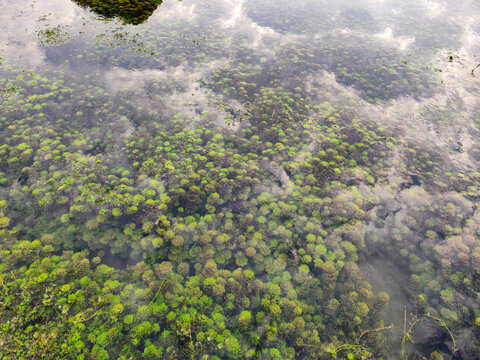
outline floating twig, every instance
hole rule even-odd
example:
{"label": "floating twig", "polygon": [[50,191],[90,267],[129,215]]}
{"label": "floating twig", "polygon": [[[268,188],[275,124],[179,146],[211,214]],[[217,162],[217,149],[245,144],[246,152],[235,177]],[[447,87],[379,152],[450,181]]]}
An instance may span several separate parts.
{"label": "floating twig", "polygon": [[472,76],[476,76],[475,75],[474,71],[478,68],[480,67],[480,63],[474,67],[471,72]]}

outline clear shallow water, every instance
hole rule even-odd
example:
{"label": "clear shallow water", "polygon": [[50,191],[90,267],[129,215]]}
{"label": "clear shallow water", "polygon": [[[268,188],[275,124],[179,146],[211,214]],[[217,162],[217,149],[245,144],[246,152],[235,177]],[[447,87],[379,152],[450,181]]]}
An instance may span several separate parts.
{"label": "clear shallow water", "polygon": [[2,355],[7,358],[84,358],[261,359],[402,358],[402,339],[411,337],[403,351],[403,359],[478,359],[480,318],[478,302],[480,260],[478,200],[479,196],[479,79],[470,74],[479,61],[479,5],[472,1],[365,1],[354,3],[343,1],[163,1],[140,8],[134,2],[119,8],[88,2],[85,9],[70,1],[0,1],[0,87],[3,97],[0,114],[0,202],[2,299],[0,311]]}

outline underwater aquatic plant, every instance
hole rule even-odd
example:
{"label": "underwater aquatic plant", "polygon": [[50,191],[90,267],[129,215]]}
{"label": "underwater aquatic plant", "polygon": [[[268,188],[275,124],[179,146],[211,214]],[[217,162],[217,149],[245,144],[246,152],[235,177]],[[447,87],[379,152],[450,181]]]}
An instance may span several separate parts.
{"label": "underwater aquatic plant", "polygon": [[453,334],[443,319],[439,318],[428,313],[424,314],[416,314],[412,315],[412,320],[407,324],[407,320],[406,309],[405,307],[404,315],[403,336],[401,344],[401,359],[403,360],[408,358],[406,354],[406,348],[407,340],[414,344],[412,337],[413,336],[412,332],[416,325],[420,322],[422,318],[434,320],[438,325],[446,330],[450,337],[452,341],[453,350],[452,354],[458,351],[455,338]]}
{"label": "underwater aquatic plant", "polygon": [[[384,320],[390,297],[384,290],[376,294],[364,277],[363,263],[379,253],[401,265],[407,273],[408,287],[417,313],[441,318],[455,337],[458,328],[472,326],[477,333],[479,315],[472,297],[478,287],[479,249],[475,242],[480,222],[474,205],[478,199],[479,173],[459,171],[441,146],[416,139],[408,133],[413,122],[388,104],[402,104],[405,96],[428,98],[437,88],[430,75],[398,64],[399,51],[352,34],[334,34],[309,39],[291,37],[286,43],[278,40],[282,35],[268,33],[256,48],[243,33],[218,28],[214,22],[169,21],[132,33],[127,26],[110,28],[109,33],[89,43],[65,44],[45,48],[47,66],[27,77],[19,64],[0,65],[1,89],[14,89],[0,106],[0,253],[1,331],[5,357],[97,358],[226,358],[307,359],[333,355],[345,358],[382,354]],[[146,20],[160,3],[90,2],[82,3],[106,17],[118,17],[125,23],[136,24]],[[351,22],[349,27],[362,30],[376,25],[369,13],[344,11],[326,19],[329,9],[295,22],[282,22],[282,16],[271,20],[272,29],[300,32],[299,22],[315,28],[361,15],[368,23]],[[419,105],[424,118],[438,126],[459,119],[444,109]],[[133,46],[154,51],[159,56],[123,51]],[[376,107],[385,106],[394,113],[386,115]],[[202,3],[199,11],[216,12]],[[265,54],[270,43],[276,54]],[[465,103],[455,109],[469,109]],[[324,70],[336,76],[322,75]]]}
{"label": "underwater aquatic plant", "polygon": [[124,23],[129,24],[137,25],[147,20],[163,1],[159,0],[140,1],[138,0],[118,1],[104,0],[72,0],[77,4],[84,7],[88,7],[93,12],[107,19],[115,17],[121,19]]}

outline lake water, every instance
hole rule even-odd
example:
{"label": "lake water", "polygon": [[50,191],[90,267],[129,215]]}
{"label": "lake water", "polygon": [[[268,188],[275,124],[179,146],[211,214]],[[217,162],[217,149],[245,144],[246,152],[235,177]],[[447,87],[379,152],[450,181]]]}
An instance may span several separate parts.
{"label": "lake water", "polygon": [[429,0],[256,0],[121,0],[0,0],[0,359],[480,359],[480,65],[480,5],[477,1]]}

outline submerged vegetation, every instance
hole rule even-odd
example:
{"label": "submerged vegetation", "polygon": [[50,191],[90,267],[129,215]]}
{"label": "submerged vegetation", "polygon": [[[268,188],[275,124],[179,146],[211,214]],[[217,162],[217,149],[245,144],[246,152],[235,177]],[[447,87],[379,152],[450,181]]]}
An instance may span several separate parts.
{"label": "submerged vegetation", "polygon": [[[115,27],[110,37],[84,36],[59,44],[44,43],[44,65],[36,69],[7,58],[0,65],[2,100],[0,104],[0,359],[422,359],[473,359],[480,351],[480,244],[478,146],[480,106],[452,95],[445,103],[434,99],[447,96],[434,74],[404,67],[400,50],[365,35],[338,33],[279,41],[283,35],[267,33],[263,39],[242,28],[236,32],[213,22],[222,6],[198,0],[200,22],[165,21],[147,25],[135,34]],[[155,2],[132,15],[140,3],[81,2],[108,18],[118,16],[124,23],[139,24],[162,2]],[[369,281],[361,266],[375,258],[390,263],[406,280],[383,289]],[[337,15],[356,28],[376,29],[367,11],[341,9]],[[401,322],[390,326],[394,288],[404,292],[411,321],[401,308]],[[478,95],[480,87],[470,76],[469,91]],[[311,20],[319,11],[317,7],[304,21]]]}
{"label": "submerged vegetation", "polygon": [[118,18],[126,24],[130,24],[137,25],[145,22],[162,3],[162,0],[124,0],[120,1],[114,0],[71,0],[79,5],[88,8],[88,9],[106,19]]}

